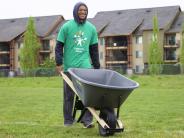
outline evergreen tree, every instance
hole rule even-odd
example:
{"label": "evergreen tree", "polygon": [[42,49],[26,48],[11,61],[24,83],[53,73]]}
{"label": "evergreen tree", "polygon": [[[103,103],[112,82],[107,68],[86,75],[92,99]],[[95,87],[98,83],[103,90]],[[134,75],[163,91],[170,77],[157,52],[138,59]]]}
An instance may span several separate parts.
{"label": "evergreen tree", "polygon": [[180,62],[181,72],[183,75],[184,71],[184,22],[182,25],[182,43],[180,55]]}
{"label": "evergreen tree", "polygon": [[156,14],[153,18],[153,31],[151,44],[149,50],[149,57],[148,62],[149,68],[148,66],[149,70],[149,73],[153,75],[160,74],[161,72],[162,66],[161,68],[162,60],[161,46],[160,48],[159,43],[159,35],[158,20]]}
{"label": "evergreen tree", "polygon": [[21,48],[20,53],[20,63],[21,67],[23,70],[24,71],[33,69],[38,67],[39,65],[39,50],[41,46],[41,45],[37,37],[35,28],[34,19],[33,17],[29,17],[27,25],[26,32],[24,33],[24,37],[23,48]]}

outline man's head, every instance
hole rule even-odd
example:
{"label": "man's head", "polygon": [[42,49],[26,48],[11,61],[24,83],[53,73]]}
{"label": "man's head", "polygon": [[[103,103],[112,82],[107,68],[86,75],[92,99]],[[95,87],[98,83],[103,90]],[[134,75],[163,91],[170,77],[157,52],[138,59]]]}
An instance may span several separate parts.
{"label": "man's head", "polygon": [[87,5],[81,2],[78,3],[74,6],[73,13],[74,20],[78,23],[81,24],[85,22],[88,14],[88,7],[86,6]]}

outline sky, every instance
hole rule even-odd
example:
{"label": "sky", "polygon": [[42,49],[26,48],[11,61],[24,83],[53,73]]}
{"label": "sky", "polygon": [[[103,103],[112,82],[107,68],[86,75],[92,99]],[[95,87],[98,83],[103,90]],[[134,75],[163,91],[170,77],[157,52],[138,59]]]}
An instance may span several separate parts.
{"label": "sky", "polygon": [[73,8],[76,3],[80,1],[85,3],[88,7],[89,12],[88,14],[88,18],[93,18],[97,12],[103,11],[122,10],[128,9],[147,8],[155,7],[172,6],[178,5],[180,6],[182,11],[184,11],[184,0],[1,0],[0,17],[0,19],[20,18],[25,17],[34,16],[32,17],[39,16],[59,15],[63,15],[64,19],[69,19],[73,18]]}

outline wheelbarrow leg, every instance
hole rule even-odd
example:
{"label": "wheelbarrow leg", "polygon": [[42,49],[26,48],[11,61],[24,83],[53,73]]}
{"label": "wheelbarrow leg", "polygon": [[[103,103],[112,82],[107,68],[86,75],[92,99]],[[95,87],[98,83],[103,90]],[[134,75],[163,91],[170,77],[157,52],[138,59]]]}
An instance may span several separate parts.
{"label": "wheelbarrow leg", "polygon": [[[76,95],[75,97],[75,101],[73,111],[73,118],[75,119],[76,114],[77,110],[84,110],[85,109],[83,103],[82,105],[82,101],[78,99],[80,98]],[[80,114],[80,116],[81,116],[81,115]]]}
{"label": "wheelbarrow leg", "polygon": [[117,115],[117,120],[119,117],[120,105],[121,100],[121,96],[119,96],[118,101],[118,102]]}
{"label": "wheelbarrow leg", "polygon": [[119,120],[119,116],[120,106],[121,98],[123,97],[119,96],[118,102],[117,115],[117,124],[119,128],[120,130],[121,128],[122,133],[124,131],[124,127],[122,122],[123,121]]}
{"label": "wheelbarrow leg", "polygon": [[85,107],[81,112],[80,116],[77,121],[78,122],[80,122],[82,118],[87,110]]}
{"label": "wheelbarrow leg", "polygon": [[75,96],[74,104],[73,111],[73,118],[75,119],[76,114],[77,110],[76,106],[74,105],[76,105],[76,101],[78,98],[79,97]]}
{"label": "wheelbarrow leg", "polygon": [[79,100],[79,98],[76,94],[74,107],[73,114],[73,118],[75,119],[76,114],[77,110],[81,110],[81,113],[77,121],[78,122],[80,122],[82,118],[87,110],[84,106],[81,100]]}
{"label": "wheelbarrow leg", "polygon": [[100,114],[99,117],[105,121],[109,126],[111,128],[107,129],[109,128],[103,128],[100,124],[99,127],[99,132],[101,136],[110,136],[114,135],[115,132],[111,130],[115,130],[116,128],[116,121],[117,123],[115,112],[114,114],[114,109],[110,108],[105,108],[100,110]]}

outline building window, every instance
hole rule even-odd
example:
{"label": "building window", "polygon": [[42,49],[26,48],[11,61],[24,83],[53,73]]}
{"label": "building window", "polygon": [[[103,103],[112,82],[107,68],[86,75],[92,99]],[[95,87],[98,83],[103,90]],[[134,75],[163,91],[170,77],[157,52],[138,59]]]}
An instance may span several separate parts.
{"label": "building window", "polygon": [[0,51],[10,51],[10,47],[8,43],[3,42],[1,43],[0,44]]}
{"label": "building window", "polygon": [[136,44],[142,44],[142,36],[136,36]]}
{"label": "building window", "polygon": [[143,56],[143,55],[142,51],[136,51],[136,58],[142,58]]}
{"label": "building window", "polygon": [[46,53],[42,55],[42,60],[44,61],[50,57],[50,54],[48,53]]}
{"label": "building window", "polygon": [[99,38],[100,44],[102,46],[106,45],[105,44],[105,42],[104,38]]}
{"label": "building window", "polygon": [[166,35],[166,45],[175,45],[176,41],[176,39],[175,41],[176,35],[174,34],[168,34],[170,35]]}
{"label": "building window", "polygon": [[0,53],[0,64],[10,64],[10,56],[8,54],[2,55]]}
{"label": "building window", "polygon": [[50,50],[50,41],[48,40],[43,40],[43,50]]}
{"label": "building window", "polygon": [[165,60],[176,60],[177,59],[176,54],[176,49],[166,49],[164,55],[165,53]]}
{"label": "building window", "polygon": [[22,42],[18,42],[18,49],[24,48],[23,47],[23,43]]}
{"label": "building window", "polygon": [[142,73],[143,71],[140,65],[136,65],[135,72],[138,73]]}

